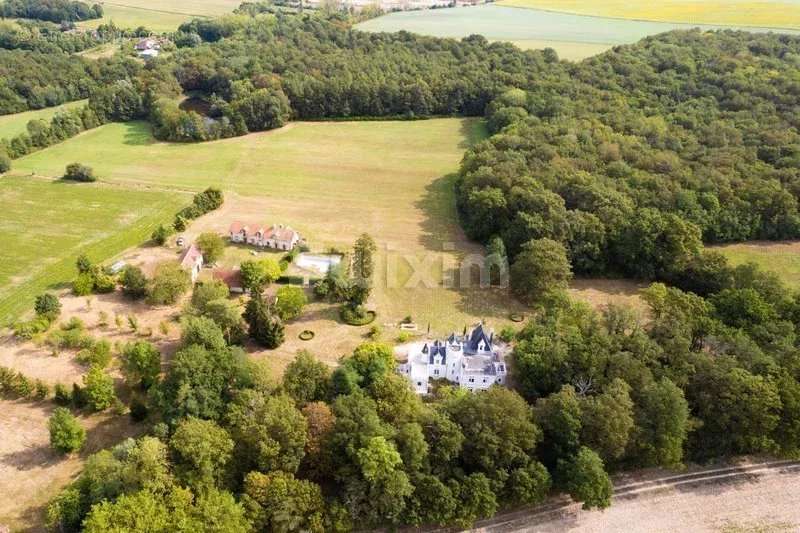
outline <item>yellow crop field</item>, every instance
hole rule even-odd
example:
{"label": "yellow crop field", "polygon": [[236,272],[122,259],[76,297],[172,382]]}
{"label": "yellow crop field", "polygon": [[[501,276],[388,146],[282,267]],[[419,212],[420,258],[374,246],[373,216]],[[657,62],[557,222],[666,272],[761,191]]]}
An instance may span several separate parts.
{"label": "yellow crop field", "polygon": [[608,0],[601,2],[585,0],[501,0],[498,4],[503,6],[540,9],[574,14],[639,20],[696,24],[710,24],[773,28],[800,29],[800,3],[791,1],[698,1],[678,0],[640,1]]}

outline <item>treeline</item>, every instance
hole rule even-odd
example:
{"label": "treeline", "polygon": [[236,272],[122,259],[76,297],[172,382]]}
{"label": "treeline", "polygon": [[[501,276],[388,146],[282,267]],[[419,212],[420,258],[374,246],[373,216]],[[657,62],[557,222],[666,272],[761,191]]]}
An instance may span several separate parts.
{"label": "treeline", "polygon": [[9,139],[0,139],[0,172],[8,171],[11,167],[11,160],[21,157],[73,137],[83,131],[114,121],[127,121],[144,118],[145,113],[140,90],[135,87],[131,79],[142,82],[135,74],[141,68],[136,62],[126,58],[109,60],[101,60],[98,68],[92,69],[98,80],[98,85],[93,91],[87,105],[74,109],[59,111],[49,122],[39,119],[30,120],[26,126],[27,131]]}
{"label": "treeline", "polygon": [[[39,119],[29,121],[27,125],[27,132],[18,135],[10,139],[0,139],[0,158],[6,156],[10,159],[15,159],[41,149],[63,141],[76,135],[81,132],[98,126],[102,123],[89,105],[80,108],[60,111],[49,122]],[[9,168],[3,168],[3,172],[10,169],[10,161]]]}
{"label": "treeline", "polygon": [[10,50],[25,50],[48,53],[58,53],[62,52],[73,53],[84,51],[110,39],[113,35],[108,33],[78,32],[64,32],[60,26],[51,23],[34,21],[16,21],[12,22],[0,22],[0,48]]}
{"label": "treeline", "polygon": [[800,352],[797,347],[799,297],[786,290],[775,277],[749,265],[729,270],[730,286],[706,298],[656,283],[642,293],[652,320],[645,322],[630,309],[612,306],[600,314],[579,303],[561,303],[548,308],[519,333],[513,357],[514,378],[520,393],[554,418],[554,426],[542,419],[545,428],[544,449],[549,450],[557,441],[559,454],[568,449],[575,455],[582,444],[593,448],[610,468],[655,466],[674,467],[686,459],[702,461],[739,454],[797,454],[800,441]]}
{"label": "treeline", "polygon": [[66,22],[74,22],[102,18],[103,14],[103,9],[101,5],[95,4],[91,6],[84,2],[65,0],[4,0],[0,5],[0,16],[4,18],[20,18],[33,19],[57,23]]}
{"label": "treeline", "polygon": [[97,91],[101,91],[121,80],[131,79],[142,67],[132,58],[118,57],[89,60],[73,55],[22,50],[0,50],[0,114],[9,114],[59,105],[71,101],[87,98]]}
{"label": "treeline", "polygon": [[570,76],[557,83],[508,90],[488,107],[487,114],[494,136],[466,153],[458,183],[458,204],[465,230],[473,238],[487,243],[493,236],[501,237],[512,259],[529,240],[547,238],[564,244],[576,274],[615,274],[646,279],[673,279],[696,258],[703,242],[797,238],[800,232],[797,196],[800,191],[800,141],[796,103],[800,90],[796,82],[800,39],[785,35],[689,31],[664,34],[616,49],[571,67]]}
{"label": "treeline", "polygon": [[533,83],[563,69],[551,56],[538,52],[522,52],[509,45],[489,42],[477,35],[460,41],[424,37],[402,32],[397,34],[372,34],[352,30],[347,15],[279,14],[225,17],[213,20],[199,19],[183,24],[175,42],[181,49],[173,59],[176,80],[181,91],[198,91],[204,94],[212,107],[207,116],[179,109],[169,93],[151,109],[157,137],[170,140],[195,141],[235,135],[279,127],[291,118],[306,119],[359,117],[425,117],[435,115],[481,115],[488,103],[508,85]]}
{"label": "treeline", "polygon": [[[510,85],[529,86],[565,72],[554,54],[519,50],[507,44],[489,43],[479,35],[461,40],[430,38],[407,34],[371,34],[352,30],[348,14],[288,14],[279,12],[254,16],[234,15],[217,19],[199,19],[183,24],[173,38],[180,51],[171,57],[152,61],[134,77],[126,75],[116,79],[130,79],[141,103],[135,117],[151,119],[158,138],[175,141],[202,141],[280,127],[291,119],[378,117],[412,118],[439,115],[482,115],[487,104]],[[6,62],[9,74],[0,85],[0,114],[44,107],[84,97],[111,82],[100,83],[92,63],[73,56],[41,55],[16,49],[0,57],[0,75]],[[202,92],[210,110],[204,115],[182,109],[175,103],[179,94],[189,91]],[[130,107],[117,113],[118,117],[131,116]],[[40,49],[41,39],[29,47]]]}

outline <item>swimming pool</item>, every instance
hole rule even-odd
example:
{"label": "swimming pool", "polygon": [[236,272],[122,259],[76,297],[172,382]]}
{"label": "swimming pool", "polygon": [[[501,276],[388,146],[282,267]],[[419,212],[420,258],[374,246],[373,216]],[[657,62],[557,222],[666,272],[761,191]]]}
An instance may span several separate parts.
{"label": "swimming pool", "polygon": [[303,253],[298,255],[294,262],[297,267],[304,269],[317,271],[322,274],[326,274],[332,265],[336,265],[341,264],[342,256],[337,254],[313,254]]}

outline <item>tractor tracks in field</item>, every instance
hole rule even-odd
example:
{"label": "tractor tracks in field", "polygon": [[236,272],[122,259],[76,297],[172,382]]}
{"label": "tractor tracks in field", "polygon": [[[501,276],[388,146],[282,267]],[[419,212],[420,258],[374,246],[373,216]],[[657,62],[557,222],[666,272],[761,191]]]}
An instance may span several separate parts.
{"label": "tractor tracks in field", "polygon": [[[651,494],[676,488],[718,484],[746,480],[757,480],[760,476],[800,472],[800,461],[788,460],[776,460],[749,464],[710,468],[677,474],[667,475],[640,481],[622,482],[615,485],[612,498],[612,507],[614,501],[631,500]],[[502,513],[494,517],[477,522],[472,530],[489,533],[507,533],[533,530],[538,526],[572,513],[579,512],[582,504],[574,502],[566,496],[556,496],[545,504]],[[430,529],[427,533],[452,533],[455,529]]]}

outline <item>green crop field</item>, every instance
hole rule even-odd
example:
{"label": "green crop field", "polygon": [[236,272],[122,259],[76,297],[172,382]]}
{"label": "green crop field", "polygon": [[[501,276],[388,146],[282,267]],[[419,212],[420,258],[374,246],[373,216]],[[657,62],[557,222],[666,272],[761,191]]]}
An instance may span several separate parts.
{"label": "green crop field", "polygon": [[8,139],[27,131],[26,126],[29,121],[37,119],[48,121],[60,111],[64,110],[77,108],[86,103],[86,99],[57,106],[33,111],[0,116],[0,139],[4,138]]}
{"label": "green crop field", "polygon": [[651,2],[623,0],[606,0],[602,2],[587,0],[499,0],[499,5],[514,7],[541,9],[573,14],[608,17],[647,21],[676,22],[694,24],[714,24],[740,26],[755,26],[773,28],[789,28],[800,29],[800,3],[795,0],[784,1],[762,0],[755,1],[739,0],[696,1],[686,0],[663,0],[659,2]]}
{"label": "green crop field", "polygon": [[757,241],[714,247],[713,249],[725,255],[733,265],[737,265],[750,262],[755,263],[765,270],[775,272],[791,289],[800,289],[800,242],[779,242]]}
{"label": "green crop field", "polygon": [[104,16],[101,20],[86,21],[80,25],[87,27],[95,27],[100,24],[112,21],[119,27],[132,28],[143,26],[153,31],[160,32],[167,32],[174,31],[182,23],[194,17],[210,17],[223,15],[231,12],[242,3],[238,0],[167,0],[158,2],[151,0],[122,0],[118,2],[103,2]]}
{"label": "green crop field", "polygon": [[[659,22],[605,18],[533,9],[520,9],[498,5],[482,5],[478,6],[418,11],[394,12],[359,24],[358,29],[375,32],[394,32],[402,30],[431,36],[461,38],[473,34],[480,34],[492,41],[509,41],[525,49],[550,47],[556,50],[563,59],[578,60],[597,54],[615,45],[634,43],[644,37],[676,29],[690,28],[694,25],[666,22]],[[747,25],[752,31],[764,31],[766,28],[756,28],[755,22]],[[702,26],[710,29],[714,26]]]}
{"label": "green crop field", "polygon": [[174,193],[152,192],[89,184],[75,184],[25,177],[0,177],[0,241],[3,245],[0,249],[0,324],[5,324],[32,306],[33,297],[44,290],[57,288],[74,277],[74,261],[79,253],[86,253],[95,260],[107,259],[124,250],[147,240],[152,230],[158,223],[171,218],[178,209],[190,201],[188,196]]}
{"label": "green crop field", "polygon": [[505,293],[423,287],[424,281],[413,288],[403,286],[411,274],[411,263],[429,260],[427,278],[438,286],[451,260],[480,249],[465,239],[457,222],[453,188],[454,173],[467,146],[486,135],[482,122],[474,119],[436,119],[415,121],[293,123],[283,129],[202,144],[171,144],[154,141],[147,123],[110,124],[16,161],[12,173],[53,177],[63,172],[64,165],[81,153],[80,162],[92,166],[102,181],[130,188],[153,188],[173,190],[196,190],[215,184],[228,194],[216,229],[223,230],[235,219],[287,223],[301,231],[315,249],[350,246],[362,231],[374,235],[392,272],[381,277],[374,299],[385,319],[400,319],[412,313],[419,322],[433,322],[433,327],[461,329],[465,323],[481,318],[506,318],[508,311]]}

